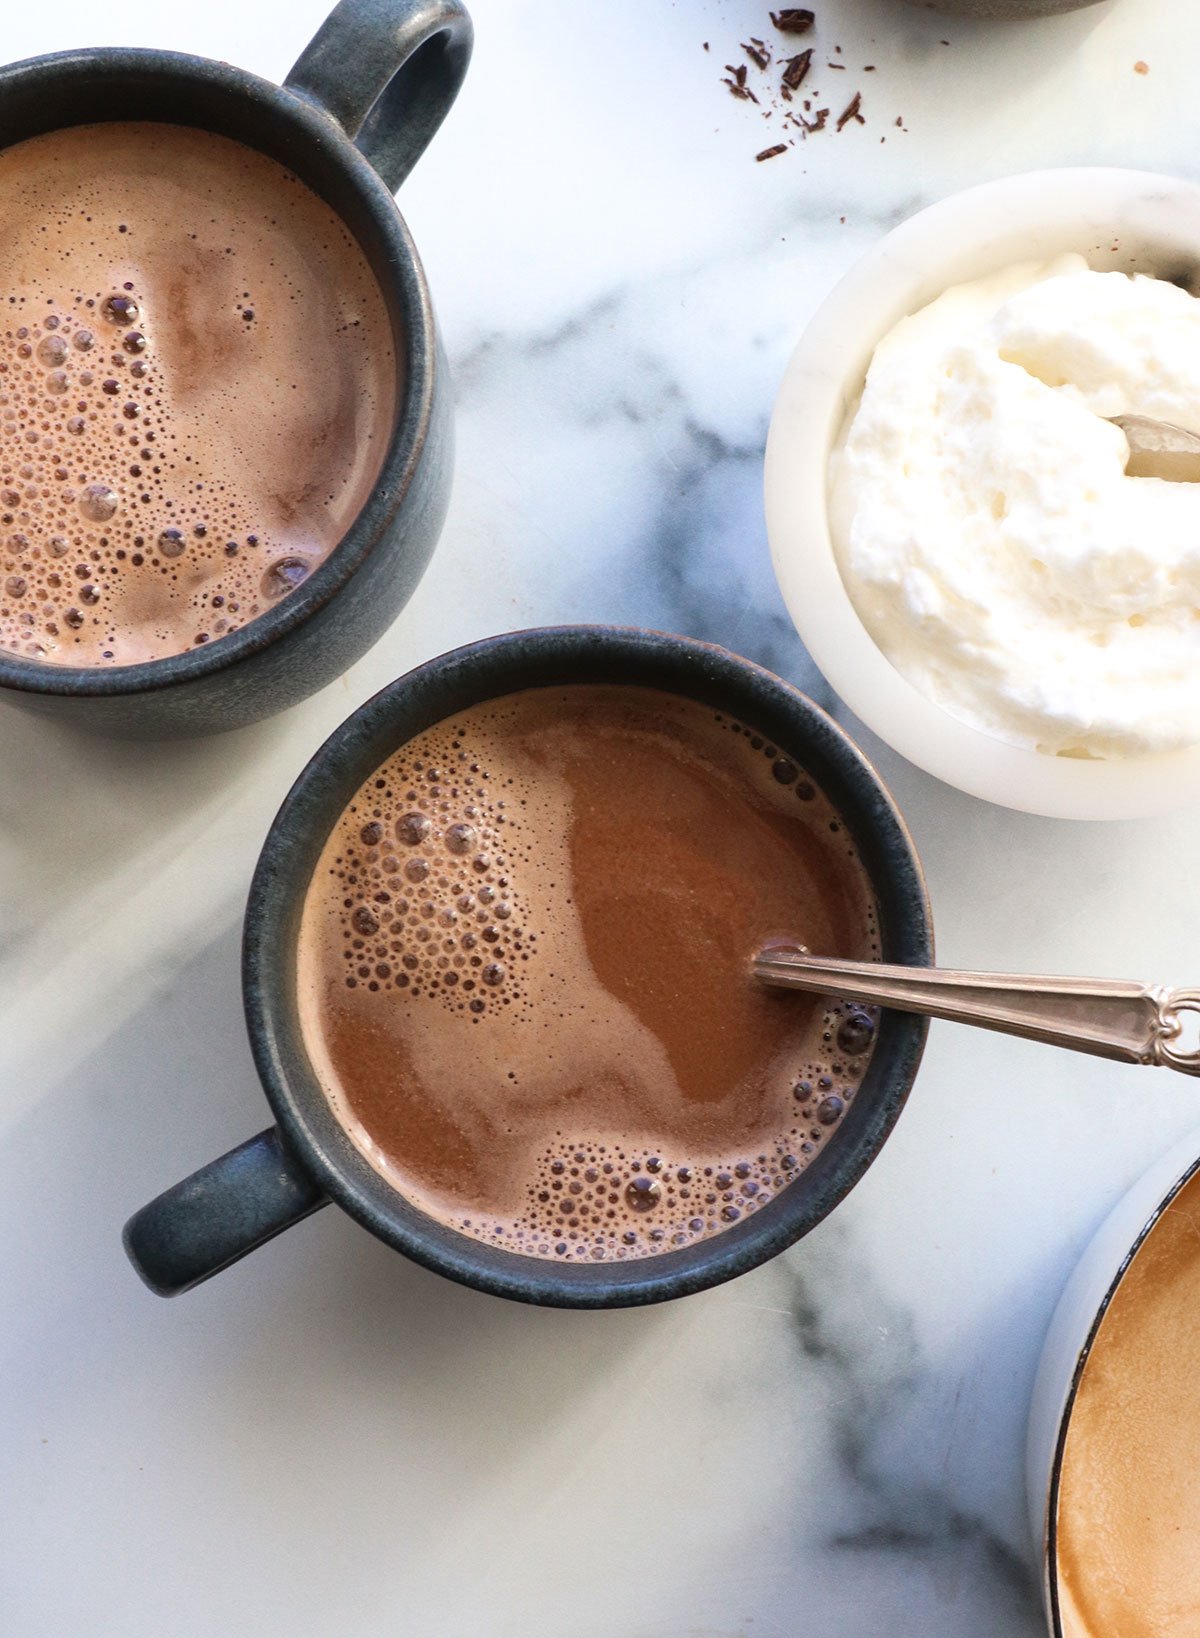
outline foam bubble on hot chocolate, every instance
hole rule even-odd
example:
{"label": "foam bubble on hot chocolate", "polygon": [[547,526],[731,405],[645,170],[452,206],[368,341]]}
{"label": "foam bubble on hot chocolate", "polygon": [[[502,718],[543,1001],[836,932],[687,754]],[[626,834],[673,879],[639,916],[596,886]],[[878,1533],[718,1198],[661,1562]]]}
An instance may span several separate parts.
{"label": "foam bubble on hot chocolate", "polygon": [[0,152],[0,212],[7,230],[0,256],[0,312],[0,648],[49,663],[102,665],[141,661],[205,645],[239,629],[305,582],[341,537],[367,494],[386,447],[394,369],[384,304],[363,255],[333,212],[274,161],[226,139],[179,127],[118,123],[51,133]]}
{"label": "foam bubble on hot chocolate", "polygon": [[343,888],[345,987],[407,992],[412,999],[426,995],[474,1022],[490,1008],[524,1002],[523,967],[535,950],[537,934],[529,924],[528,905],[513,881],[516,873],[532,861],[519,812],[529,797],[513,793],[511,779],[500,789],[456,737],[441,741],[436,735],[423,738],[420,755],[394,757],[350,807],[344,847],[330,871]]}
{"label": "foam bubble on hot chocolate", "polygon": [[[115,595],[136,570],[161,577],[168,598],[174,590],[188,598],[197,560],[210,561],[215,540],[224,559],[218,585],[198,599],[189,646],[199,645],[238,627],[261,612],[269,599],[262,585],[264,552],[240,508],[181,469],[172,420],[152,349],[145,370],[132,373],[122,347],[134,332],[117,329],[109,339],[115,349],[96,360],[94,337],[83,320],[97,304],[97,294],[75,294],[67,312],[0,330],[0,563],[5,575],[0,603],[0,641],[15,652],[34,657],[71,657],[71,634],[89,625],[105,659],[114,659],[125,635]],[[76,359],[88,359],[88,368],[62,368]],[[120,308],[111,310],[110,323],[121,326]],[[125,298],[108,297],[104,307]],[[138,332],[141,348],[151,344]]]}

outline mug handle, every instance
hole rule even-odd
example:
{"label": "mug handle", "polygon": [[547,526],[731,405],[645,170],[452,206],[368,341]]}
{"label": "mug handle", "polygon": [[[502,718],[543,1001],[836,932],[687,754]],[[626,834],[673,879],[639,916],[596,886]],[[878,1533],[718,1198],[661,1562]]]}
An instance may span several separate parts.
{"label": "mug handle", "polygon": [[284,1146],[276,1128],[270,1128],[192,1174],[137,1211],[124,1227],[123,1242],[131,1263],[148,1287],[160,1296],[176,1296],[218,1273],[288,1227],[326,1204],[328,1197]]}
{"label": "mug handle", "polygon": [[461,86],[471,54],[474,28],[461,0],[340,0],[294,65],[284,82],[286,88],[316,103],[336,120],[394,194],[407,176],[445,117]]}

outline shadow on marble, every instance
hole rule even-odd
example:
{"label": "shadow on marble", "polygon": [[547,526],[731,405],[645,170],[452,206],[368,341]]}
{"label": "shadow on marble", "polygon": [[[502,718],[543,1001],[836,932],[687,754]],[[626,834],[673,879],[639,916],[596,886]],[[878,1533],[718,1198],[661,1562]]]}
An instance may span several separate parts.
{"label": "shadow on marble", "polygon": [[265,757],[284,731],[278,718],[227,734],[195,740],[132,742],[108,739],[3,703],[0,707],[0,763],[6,774],[0,785],[0,844],[7,855],[2,903],[18,885],[21,903],[36,903],[43,919],[53,915],[65,899],[115,875],[125,865],[178,830],[187,831],[209,807]]}
{"label": "shadow on marble", "polygon": [[[119,1234],[127,1214],[176,1179],[270,1123],[245,1037],[239,986],[240,924],[228,927],[59,1085],[44,1088],[32,1112],[2,1141],[8,1186],[0,1206],[0,1235],[21,1253],[6,1280],[51,1288],[53,1301],[10,1301],[7,1311],[58,1315],[50,1334],[24,1337],[18,1352],[23,1370],[60,1346],[87,1311],[106,1314],[104,1337],[93,1337],[91,1368],[153,1376],[163,1368],[203,1374],[220,1364],[224,1403],[243,1443],[251,1422],[280,1423],[294,1394],[337,1377],[394,1417],[397,1394],[469,1399],[484,1362],[502,1388],[505,1415],[496,1423],[496,1459],[520,1439],[525,1417],[541,1428],[554,1417],[556,1399],[585,1392],[588,1372],[604,1372],[659,1323],[658,1310],[601,1315],[549,1313],[484,1296],[422,1270],[375,1240],[334,1207],[327,1208],[196,1291],[167,1302],[146,1292],[125,1260]],[[515,1373],[516,1359],[536,1349],[538,1336],[553,1340],[544,1372]],[[569,1373],[555,1353],[566,1341],[573,1350]],[[267,1377],[274,1387],[270,1407],[261,1403]]]}

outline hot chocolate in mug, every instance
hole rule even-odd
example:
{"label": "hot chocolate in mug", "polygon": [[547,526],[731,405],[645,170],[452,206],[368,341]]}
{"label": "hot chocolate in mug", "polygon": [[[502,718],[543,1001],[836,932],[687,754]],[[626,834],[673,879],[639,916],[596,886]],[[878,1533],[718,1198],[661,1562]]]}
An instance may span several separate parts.
{"label": "hot chocolate in mug", "polygon": [[184,735],[237,727],[282,709],[329,683],[378,639],[412,592],[437,542],[448,500],[453,452],[449,381],[423,269],[393,197],[455,98],[470,56],[471,24],[458,0],[341,0],[280,87],[226,64],[155,50],[97,49],[58,54],[0,68],[0,203],[22,255],[0,335],[6,410],[0,520],[0,698],[122,736]]}

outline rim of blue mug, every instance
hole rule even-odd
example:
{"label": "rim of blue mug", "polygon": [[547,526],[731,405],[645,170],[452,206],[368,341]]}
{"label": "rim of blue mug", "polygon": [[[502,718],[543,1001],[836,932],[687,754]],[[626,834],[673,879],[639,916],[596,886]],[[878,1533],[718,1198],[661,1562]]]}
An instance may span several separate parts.
{"label": "rim of blue mug", "polygon": [[[326,559],[301,585],[236,631],[205,645],[157,659],[105,668],[43,662],[0,649],[0,688],[41,695],[112,698],[167,689],[234,667],[308,621],[334,598],[372,555],[404,500],[420,460],[430,424],[438,349],[431,297],[417,249],[392,193],[333,117],[307,97],[230,64],[190,54],[156,49],[99,47],[48,54],[0,67],[0,101],[47,78],[93,87],[98,76],[162,81],[173,77],[270,106],[277,117],[327,162],[332,156],[365,207],[388,260],[389,287],[368,260],[390,313],[396,355],[398,401],[383,463],[367,500]],[[32,135],[73,128],[70,122],[48,124]],[[288,166],[302,173],[302,160]]]}
{"label": "rim of blue mug", "polygon": [[[243,943],[243,991],[251,1046],[262,1085],[285,1139],[334,1201],[363,1226],[417,1263],[478,1290],[543,1306],[589,1308],[643,1305],[697,1292],[748,1271],[783,1251],[822,1221],[857,1185],[887,1140],[907,1100],[921,1060],[928,1020],[892,1012],[881,1023],[875,1058],[851,1107],[867,1111],[851,1148],[845,1122],[834,1142],[764,1208],[718,1234],[684,1247],[633,1260],[568,1263],[491,1246],[434,1219],[406,1198],[370,1163],[345,1132],[306,1055],[295,992],[295,959],[300,917],[313,870],[337,817],[373,770],[423,728],[394,729],[399,714],[413,710],[426,728],[469,706],[529,687],[563,686],[585,677],[555,674],[555,667],[590,658],[599,667],[617,657],[643,665],[633,683],[698,699],[758,727],[826,787],[858,847],[878,898],[887,892],[903,910],[882,933],[885,955],[927,964],[933,961],[932,917],[923,872],[908,829],[877,771],[841,728],[809,698],[773,673],[718,646],[641,628],[591,625],[535,628],[490,637],[436,656],[385,687],[336,728],[298,777],[270,827],[249,891]],[[788,718],[792,734],[778,734],[754,712]],[[675,682],[643,680],[658,667],[675,674]],[[887,862],[888,883],[881,883],[874,855]],[[844,791],[853,796],[853,812],[838,798]],[[527,670],[542,680],[521,680]]]}

